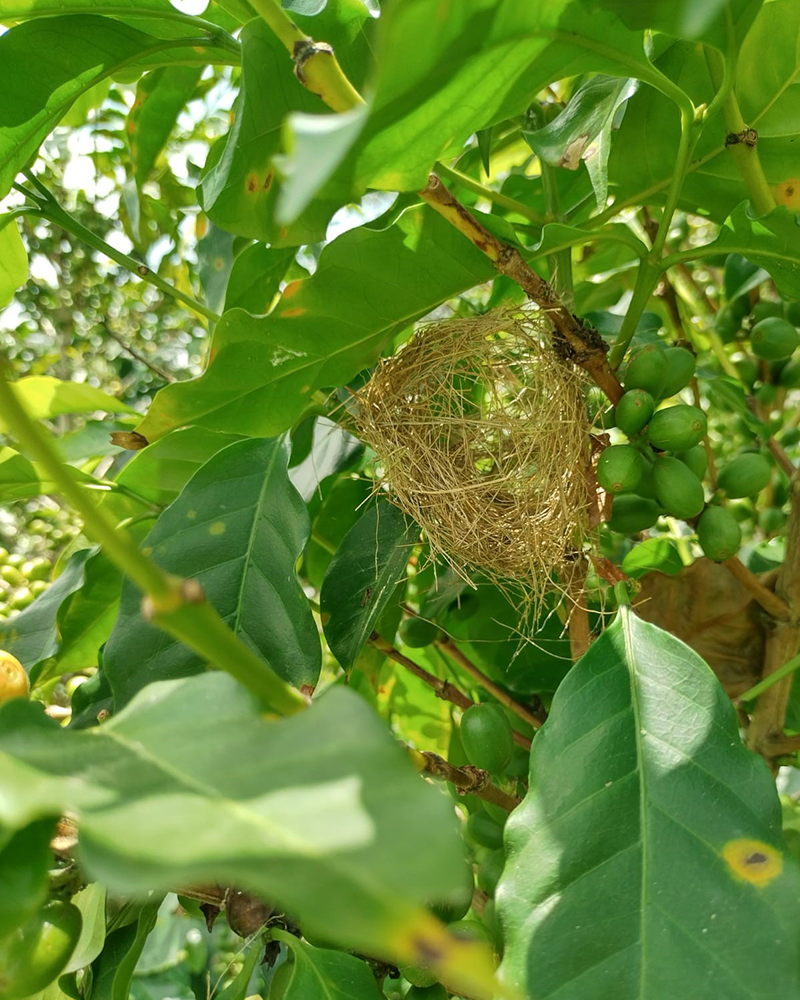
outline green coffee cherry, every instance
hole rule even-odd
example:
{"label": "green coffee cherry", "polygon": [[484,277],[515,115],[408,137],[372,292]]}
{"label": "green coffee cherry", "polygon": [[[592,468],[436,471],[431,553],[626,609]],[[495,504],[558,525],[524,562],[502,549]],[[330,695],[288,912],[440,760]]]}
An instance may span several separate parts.
{"label": "green coffee cherry", "polygon": [[699,480],[703,480],[706,474],[708,466],[708,457],[705,448],[701,445],[698,445],[685,451],[679,452],[675,456],[692,470]]}
{"label": "green coffee cherry", "polygon": [[645,463],[639,451],[631,445],[614,445],[604,450],[598,462],[597,471],[597,479],[602,488],[607,492],[614,494],[631,491],[636,488],[645,470]]}
{"label": "green coffee cherry", "polygon": [[694,374],[696,363],[695,356],[687,349],[680,347],[671,347],[664,350],[667,366],[667,376],[665,385],[661,395],[662,398],[668,398],[675,395],[689,383]]}
{"label": "green coffee cherry", "polygon": [[772,317],[782,317],[783,313],[783,309],[780,302],[766,301],[759,301],[752,309],[750,315],[752,324],[754,325],[765,319]]}
{"label": "green coffee cherry", "polygon": [[462,746],[470,763],[493,774],[501,773],[510,761],[513,749],[513,739],[512,730],[507,718],[500,706],[492,703],[483,703],[472,706],[465,711],[461,719],[460,732]]}
{"label": "green coffee cherry", "polygon": [[760,528],[765,535],[769,536],[781,530],[786,522],[786,516],[780,507],[766,507],[759,513],[758,522]]}
{"label": "green coffee cherry", "polygon": [[750,340],[753,353],[764,359],[774,361],[790,357],[798,346],[800,339],[794,326],[786,320],[778,317],[769,317],[756,324],[751,331]]}
{"label": "green coffee cherry", "polygon": [[503,844],[503,827],[499,824],[484,811],[471,813],[467,821],[465,830],[467,838],[476,844],[494,850],[501,848]]}
{"label": "green coffee cherry", "polygon": [[445,988],[440,984],[436,983],[427,987],[412,986],[405,996],[405,1000],[448,1000],[448,994]]}
{"label": "green coffee cherry", "polygon": [[615,412],[616,426],[629,437],[633,437],[638,434],[651,418],[655,408],[655,403],[652,396],[643,389],[632,389],[624,394],[617,405]]}
{"label": "green coffee cherry", "polygon": [[441,633],[439,627],[434,623],[418,617],[408,617],[400,624],[399,634],[404,644],[412,648],[420,648],[430,645]]}
{"label": "green coffee cherry", "polygon": [[784,388],[800,388],[800,360],[792,359],[787,362],[781,370],[779,377],[779,383]]}
{"label": "green coffee cherry", "polygon": [[800,327],[800,301],[796,300],[785,304],[784,310],[785,318],[796,327]]}
{"label": "green coffee cherry", "polygon": [[676,458],[667,456],[660,456],[654,464],[654,475],[656,492],[659,501],[668,514],[684,520],[697,516],[704,506],[704,494],[702,484],[695,474],[682,462]]}
{"label": "green coffee cherry", "polygon": [[608,522],[610,528],[622,534],[634,534],[646,530],[654,525],[658,518],[660,509],[657,503],[650,499],[634,494],[626,494],[614,497],[611,516]]}
{"label": "green coffee cherry", "polygon": [[647,438],[654,447],[666,451],[684,451],[697,445],[705,436],[707,429],[707,421],[704,413],[696,407],[685,404],[680,404],[657,411],[649,422],[647,433]]}
{"label": "green coffee cherry", "polygon": [[713,506],[706,509],[699,519],[697,526],[698,541],[705,555],[715,561],[721,561],[730,558],[738,552],[741,542],[741,530],[735,516],[723,507]]}
{"label": "green coffee cherry", "polygon": [[717,485],[730,499],[735,499],[753,496],[760,492],[769,482],[771,471],[770,465],[764,457],[757,453],[747,452],[733,459],[724,466],[719,473]]}
{"label": "green coffee cherry", "polygon": [[721,308],[716,316],[714,325],[716,331],[724,343],[728,343],[734,340],[741,327],[741,317],[736,309],[733,308],[729,302]]}
{"label": "green coffee cherry", "polygon": [[477,881],[479,888],[488,895],[492,896],[502,875],[505,863],[505,855],[501,848],[487,854],[478,868]]}
{"label": "green coffee cherry", "polygon": [[659,345],[647,345],[632,355],[628,363],[625,374],[625,389],[642,389],[646,391],[655,399],[660,398],[666,384],[668,369],[664,349]]}
{"label": "green coffee cherry", "polygon": [[751,387],[759,376],[759,371],[757,362],[751,358],[747,357],[739,360],[734,363],[741,380],[746,386]]}

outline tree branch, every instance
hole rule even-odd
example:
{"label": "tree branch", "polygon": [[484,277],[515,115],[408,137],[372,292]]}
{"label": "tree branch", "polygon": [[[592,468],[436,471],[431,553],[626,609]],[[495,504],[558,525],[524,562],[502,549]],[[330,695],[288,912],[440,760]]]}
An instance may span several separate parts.
{"label": "tree branch", "polygon": [[779,621],[788,621],[791,617],[791,612],[787,603],[773,591],[764,586],[752,572],[741,562],[736,555],[722,562],[730,572],[750,593],[754,600],[773,618]]}
{"label": "tree branch", "polygon": [[491,778],[488,772],[471,765],[456,767],[437,754],[427,751],[419,751],[401,743],[405,747],[418,771],[431,777],[454,784],[464,794],[472,794],[509,812],[513,811],[521,800],[515,796],[510,795],[491,783]]}
{"label": "tree branch", "polygon": [[110,337],[127,353],[144,365],[155,374],[167,382],[175,382],[176,380],[174,376],[157,366],[131,345],[126,342],[107,325],[103,323],[102,327],[103,331]]}
{"label": "tree branch", "polygon": [[[409,670],[425,683],[431,687],[439,698],[449,701],[463,710],[470,708],[475,702],[449,682],[436,677],[402,653],[381,637],[374,632],[368,641],[375,648],[394,661]],[[526,750],[530,750],[531,741],[513,729],[512,734],[515,742]]]}

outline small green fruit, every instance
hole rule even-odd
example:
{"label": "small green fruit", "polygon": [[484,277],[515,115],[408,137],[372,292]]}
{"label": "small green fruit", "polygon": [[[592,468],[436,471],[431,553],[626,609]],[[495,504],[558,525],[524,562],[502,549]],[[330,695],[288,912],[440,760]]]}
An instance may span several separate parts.
{"label": "small green fruit", "polygon": [[48,560],[41,557],[38,557],[24,562],[20,569],[24,577],[30,581],[37,580],[46,580],[50,574],[50,564]]}
{"label": "small green fruit", "polygon": [[412,648],[420,648],[430,645],[442,632],[435,623],[416,617],[407,617],[400,625],[399,634],[404,644]]}
{"label": "small green fruit", "polygon": [[732,460],[723,467],[718,476],[718,488],[724,491],[729,498],[734,499],[753,496],[759,493],[769,482],[771,471],[770,465],[764,457],[757,453],[747,452]]}
{"label": "small green fruit", "polygon": [[8,550],[0,545],[0,564],[6,564],[9,554]]}
{"label": "small green fruit", "polygon": [[15,1000],[35,994],[54,982],[68,962],[80,934],[82,919],[80,910],[70,903],[57,901],[48,904],[25,923],[0,941],[0,1000]]}
{"label": "small green fruit", "polygon": [[625,375],[625,389],[642,389],[646,391],[655,399],[660,398],[666,383],[668,371],[665,352],[660,345],[647,345],[635,353],[631,358],[628,363]]}
{"label": "small green fruit", "polygon": [[419,965],[402,965],[398,967],[401,974],[412,986],[420,988],[426,988],[437,984],[438,980],[437,976],[428,969]]}
{"label": "small green fruit", "polygon": [[770,383],[765,383],[759,387],[755,394],[756,400],[763,406],[771,406],[775,401],[777,397],[777,387]]}
{"label": "small green fruit", "polygon": [[638,434],[647,423],[654,412],[655,404],[652,396],[643,389],[632,389],[624,394],[617,405],[615,412],[616,426],[630,438]]}
{"label": "small green fruit", "polygon": [[412,986],[405,995],[405,1000],[448,1000],[448,993],[441,984],[436,983],[428,987],[424,987]]}
{"label": "small green fruit", "polygon": [[774,361],[790,357],[798,346],[800,339],[794,326],[786,320],[778,317],[770,317],[761,321],[754,326],[750,336],[751,348],[756,355],[764,359]]}
{"label": "small green fruit", "polygon": [[713,506],[706,509],[699,519],[697,526],[698,541],[705,555],[715,561],[721,561],[730,558],[738,552],[741,542],[741,530],[735,517],[727,509],[717,506]]}
{"label": "small green fruit", "polygon": [[800,428],[796,427],[787,429],[780,434],[779,440],[782,446],[787,447],[792,447],[800,442]]}
{"label": "small green fruit", "polygon": [[705,448],[701,445],[696,445],[695,447],[679,453],[675,456],[692,470],[699,480],[703,480],[706,474],[708,466],[708,457]]}
{"label": "small green fruit", "polygon": [[724,343],[729,343],[735,338],[741,327],[741,316],[738,310],[732,307],[731,304],[727,304],[719,310],[716,316],[714,325],[716,331]]}
{"label": "small green fruit", "polygon": [[687,385],[693,377],[696,365],[695,356],[687,349],[680,347],[670,347],[664,351],[667,364],[667,376],[665,385],[660,398],[668,398],[673,396]]}
{"label": "small green fruit", "polygon": [[656,523],[660,509],[657,503],[635,494],[627,494],[614,497],[611,516],[608,522],[610,528],[622,534],[634,534],[648,529]]}
{"label": "small green fruit", "polygon": [[479,888],[488,895],[492,896],[502,875],[505,864],[505,856],[502,849],[498,849],[487,854],[478,868],[477,881]]}
{"label": "small green fruit", "polygon": [[7,583],[13,586],[19,586],[24,583],[24,579],[18,569],[10,565],[2,565],[0,568],[0,577]]}
{"label": "small green fruit", "polygon": [[739,374],[741,381],[750,388],[759,376],[758,364],[752,358],[748,357],[739,360],[735,362],[735,366]]}
{"label": "small green fruit", "polygon": [[685,404],[679,404],[656,411],[648,426],[647,438],[654,447],[666,451],[684,451],[697,445],[705,436],[707,429],[707,421],[704,413],[696,407]]}
{"label": "small green fruit", "polygon": [[23,610],[33,603],[34,599],[34,595],[28,587],[23,587],[17,589],[11,598],[8,602],[8,606],[15,610]]}
{"label": "small green fruit", "polygon": [[12,553],[7,556],[6,564],[20,570],[22,566],[26,561],[25,557],[19,553]]}
{"label": "small green fruit", "polygon": [[470,763],[493,774],[501,773],[511,760],[513,745],[512,729],[505,714],[498,704],[482,703],[471,707],[465,711],[461,719],[460,732],[462,746]]}
{"label": "small green fruit", "polygon": [[597,467],[597,479],[602,488],[607,492],[614,494],[631,491],[636,488],[645,470],[645,463],[639,451],[631,445],[615,445],[605,449],[600,457]]}
{"label": "small green fruit", "polygon": [[476,844],[494,850],[503,847],[503,828],[484,811],[472,813],[469,817],[466,824],[466,837]]}
{"label": "small green fruit", "polygon": [[704,494],[702,484],[695,474],[682,462],[674,457],[662,456],[657,459],[654,465],[654,474],[656,493],[661,504],[670,515],[684,520],[697,516],[704,506]]}
{"label": "small green fruit", "polygon": [[30,589],[35,598],[39,596],[49,588],[49,584],[46,580],[35,580],[31,581],[29,590]]}
{"label": "small green fruit", "polygon": [[471,907],[474,891],[474,874],[471,865],[465,861],[463,868],[463,884],[446,899],[429,903],[429,908],[439,919],[448,924],[463,918]]}
{"label": "small green fruit", "polygon": [[800,327],[800,301],[796,300],[791,302],[785,303],[784,311],[786,319],[796,327]]}
{"label": "small green fruit", "polygon": [[492,935],[488,928],[483,924],[476,920],[470,919],[464,919],[450,925],[449,929],[452,934],[464,940],[482,942],[494,946]]}

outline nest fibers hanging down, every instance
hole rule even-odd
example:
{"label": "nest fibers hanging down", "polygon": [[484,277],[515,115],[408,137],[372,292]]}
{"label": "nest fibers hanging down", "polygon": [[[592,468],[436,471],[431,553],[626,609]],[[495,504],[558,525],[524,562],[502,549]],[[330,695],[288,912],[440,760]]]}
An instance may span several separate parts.
{"label": "nest fibers hanging down", "polygon": [[470,569],[480,571],[505,588],[523,595],[524,604],[537,606],[556,578],[564,586],[575,551],[580,549],[588,521],[587,469],[589,458],[589,440],[580,372],[553,351],[546,314],[504,308],[480,317],[454,319],[421,328],[397,354],[381,363],[359,396],[359,428],[363,438],[376,450],[381,474],[395,503],[423,528],[434,556],[439,554],[468,581]]}

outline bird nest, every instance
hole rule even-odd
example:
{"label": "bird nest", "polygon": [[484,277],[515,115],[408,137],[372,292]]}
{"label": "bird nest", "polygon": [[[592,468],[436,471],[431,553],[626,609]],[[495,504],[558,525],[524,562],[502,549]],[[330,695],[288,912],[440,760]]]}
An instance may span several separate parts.
{"label": "bird nest", "polygon": [[564,582],[588,524],[587,469],[590,454],[585,405],[579,371],[553,351],[546,314],[503,309],[478,317],[454,319],[421,328],[396,355],[381,362],[360,395],[359,433],[376,451],[379,475],[389,488],[392,500],[424,529],[433,557],[440,555],[467,581],[475,569],[506,589],[523,593],[527,605],[537,607],[556,578]]}

